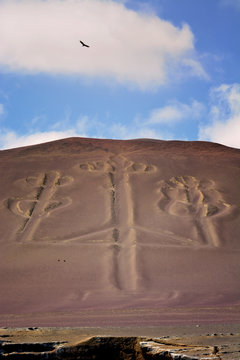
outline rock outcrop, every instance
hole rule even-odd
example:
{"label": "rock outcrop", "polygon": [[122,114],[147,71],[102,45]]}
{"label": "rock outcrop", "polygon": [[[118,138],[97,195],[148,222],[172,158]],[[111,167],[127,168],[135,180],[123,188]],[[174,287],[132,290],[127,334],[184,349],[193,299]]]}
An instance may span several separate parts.
{"label": "rock outcrop", "polygon": [[70,344],[67,342],[23,343],[13,343],[9,340],[0,342],[0,359],[22,360],[42,359],[93,360],[91,359],[100,360],[168,360],[229,360],[238,359],[239,353],[236,344],[231,346],[231,351],[227,351],[226,345],[221,346],[199,345],[189,345],[174,343],[174,339],[170,339],[169,341],[165,341],[160,338],[151,339],[147,338],[131,337],[105,337],[97,336],[76,344]]}

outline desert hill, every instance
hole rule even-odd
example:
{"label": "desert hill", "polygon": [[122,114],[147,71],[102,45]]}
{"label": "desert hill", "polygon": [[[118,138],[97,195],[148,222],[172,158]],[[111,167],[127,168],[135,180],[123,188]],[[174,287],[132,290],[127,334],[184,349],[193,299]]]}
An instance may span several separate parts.
{"label": "desert hill", "polygon": [[205,142],[160,141],[143,139],[126,141],[77,138],[70,138],[39,145],[0,151],[0,326],[37,326],[75,326],[105,324],[116,325],[197,322],[230,322],[239,321],[240,227],[240,150]]}

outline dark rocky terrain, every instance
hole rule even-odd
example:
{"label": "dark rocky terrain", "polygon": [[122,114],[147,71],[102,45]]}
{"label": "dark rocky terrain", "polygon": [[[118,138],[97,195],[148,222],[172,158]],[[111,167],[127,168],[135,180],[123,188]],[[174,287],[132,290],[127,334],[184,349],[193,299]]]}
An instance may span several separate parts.
{"label": "dark rocky terrain", "polygon": [[[234,333],[209,334],[200,335],[195,333],[201,333],[198,328],[190,328],[183,329],[165,329],[165,332],[174,331],[179,333],[184,332],[188,333],[192,331],[191,336],[187,335],[173,336],[161,336],[157,337],[145,336],[120,336],[120,333],[128,333],[151,332],[159,333],[164,332],[164,329],[104,329],[55,329],[34,328],[24,329],[0,329],[0,358],[5,359],[72,359],[91,360],[89,359],[106,360],[149,360],[153,359],[184,360],[236,360],[240,358],[240,334]],[[118,336],[102,335],[92,335],[98,331],[103,334],[109,332]],[[207,329],[202,328],[202,332]]]}

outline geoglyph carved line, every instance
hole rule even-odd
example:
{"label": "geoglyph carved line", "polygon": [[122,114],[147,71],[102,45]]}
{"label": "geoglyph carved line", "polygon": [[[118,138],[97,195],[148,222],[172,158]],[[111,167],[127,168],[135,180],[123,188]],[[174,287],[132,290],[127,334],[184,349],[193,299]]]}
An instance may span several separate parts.
{"label": "geoglyph carved line", "polygon": [[149,229],[145,227],[137,225],[134,225],[134,227],[132,227],[138,231],[148,234],[152,234],[152,235],[157,237],[158,241],[153,242],[149,241],[145,244],[141,244],[141,246],[148,247],[152,247],[156,248],[164,246],[190,246],[193,244],[193,240],[190,238],[185,237],[167,230],[163,230],[161,229],[157,230]]}
{"label": "geoglyph carved line", "polygon": [[170,214],[171,215],[191,219],[192,222],[198,235],[198,238],[202,244],[219,247],[221,243],[220,235],[216,231],[213,220],[218,217],[227,215],[230,211],[231,205],[224,202],[220,193],[215,187],[215,183],[211,180],[200,181],[196,178],[192,176],[177,176],[165,181],[159,181],[160,186],[159,191],[161,195],[161,198],[158,203],[159,209]]}
{"label": "geoglyph carved line", "polygon": [[46,209],[56,189],[56,184],[59,178],[59,174],[54,172],[55,173],[44,174],[42,178],[42,185],[38,189],[36,195],[36,199],[34,207],[28,220],[25,225],[21,231],[19,236],[19,240],[23,242],[27,242],[32,240],[37,229],[42,219],[46,213]]}
{"label": "geoglyph carved line", "polygon": [[119,271],[118,276],[118,282],[121,289],[132,291],[136,289],[136,251],[133,246],[135,243],[135,233],[133,229],[131,229],[133,217],[132,213],[133,207],[129,184],[129,176],[127,171],[125,171],[129,166],[129,161],[123,156],[118,156],[115,160],[116,166],[116,170],[114,174],[116,187],[116,196],[115,205],[119,235],[118,240],[119,250],[117,254],[118,256],[118,267]]}
{"label": "geoglyph carved line", "polygon": [[[115,287],[131,291],[135,289],[137,285],[136,281],[137,277],[136,272],[136,232],[133,226],[134,224],[134,209],[130,183],[129,182],[129,174],[148,174],[156,171],[156,166],[140,162],[136,162],[130,161],[123,156],[111,156],[108,161],[92,161],[80,164],[79,166],[80,170],[95,173],[101,172],[108,176],[109,181],[109,185],[107,188],[110,194],[111,214],[111,226],[113,225],[112,235],[113,247],[113,272],[110,276]],[[89,242],[93,233],[92,231],[89,235]],[[126,272],[128,275],[126,278]]]}
{"label": "geoglyph carved line", "polygon": [[114,173],[113,172],[109,172],[108,174],[110,182],[110,191],[111,203],[110,201],[111,207],[111,215],[113,224],[116,225],[116,191],[116,186],[114,177]]}
{"label": "geoglyph carved line", "polygon": [[[135,164],[129,161],[123,156],[115,156],[117,157],[112,157],[107,161],[103,162],[97,161],[93,161],[80,164],[79,168],[84,171],[95,172],[101,172],[105,174],[109,180],[107,189],[110,195],[111,213],[111,225],[106,230],[112,227],[113,257],[113,270],[110,276],[115,287],[122,289],[132,290],[136,288],[136,255],[133,245],[136,244],[135,237],[135,231],[131,227],[133,224],[133,207],[128,176],[128,170],[135,172],[148,172],[152,170],[145,164]],[[128,276],[126,279],[126,267],[128,269]],[[89,235],[89,241],[91,238],[92,231]]]}
{"label": "geoglyph carved line", "polygon": [[[67,238],[66,236],[60,237],[52,238],[51,242],[55,243],[60,241],[61,243],[78,242],[81,244],[94,243],[98,243],[96,242],[110,244],[112,243],[114,228],[115,227],[106,227],[104,228],[93,231],[87,231],[81,234],[77,233],[70,235]],[[94,238],[98,236],[98,241]]]}
{"label": "geoglyph carved line", "polygon": [[103,162],[105,161],[90,161],[92,162],[81,163],[79,166],[80,170],[83,170],[93,172],[108,172],[106,171],[114,172],[115,170],[114,165],[109,161]]}
{"label": "geoglyph carved line", "polygon": [[6,206],[11,212],[24,218],[29,218],[30,215],[32,211],[31,209],[34,207],[35,201],[31,200],[24,200],[20,198],[15,198],[13,197],[6,200]]}
{"label": "geoglyph carved line", "polygon": [[135,173],[148,173],[155,172],[157,168],[153,165],[152,164],[148,164],[140,162],[136,163],[132,162],[132,163],[127,169],[127,171]]}
{"label": "geoglyph carved line", "polygon": [[52,171],[47,173],[39,175],[37,178],[32,176],[25,179],[26,183],[31,186],[35,186],[38,185],[36,189],[35,195],[33,199],[29,199],[9,198],[7,201],[7,206],[9,210],[15,214],[25,218],[25,220],[22,225],[18,231],[17,236],[18,241],[23,242],[28,242],[33,240],[35,233],[43,218],[49,215],[53,211],[54,211],[60,207],[68,206],[71,202],[71,198],[65,198],[60,201],[56,200],[52,200],[54,194],[59,186],[65,185],[72,181],[72,177],[61,177],[58,171]]}

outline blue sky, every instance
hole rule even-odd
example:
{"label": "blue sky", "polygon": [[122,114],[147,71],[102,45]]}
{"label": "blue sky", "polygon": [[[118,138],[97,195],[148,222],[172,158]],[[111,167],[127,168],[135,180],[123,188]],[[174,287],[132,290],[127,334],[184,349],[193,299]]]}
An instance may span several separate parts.
{"label": "blue sky", "polygon": [[[0,0],[0,149],[4,149],[34,144],[72,136],[77,136],[118,139],[145,138],[213,141],[240,149],[240,0],[102,0]],[[91,46],[87,49],[79,44],[80,39]]]}

